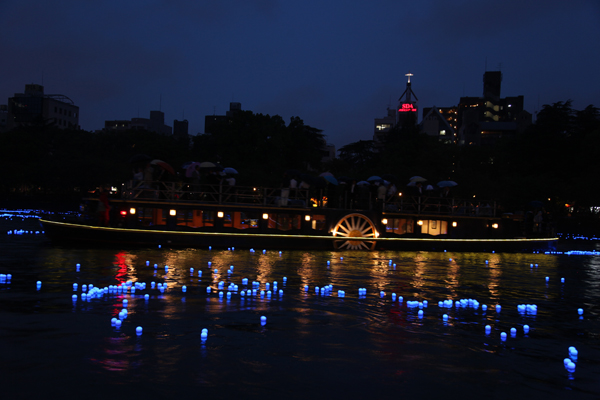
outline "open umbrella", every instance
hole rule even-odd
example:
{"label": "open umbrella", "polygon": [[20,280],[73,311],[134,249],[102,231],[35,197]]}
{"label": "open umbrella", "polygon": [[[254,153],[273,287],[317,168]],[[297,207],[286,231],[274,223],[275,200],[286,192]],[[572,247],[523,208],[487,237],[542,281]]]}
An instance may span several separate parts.
{"label": "open umbrella", "polygon": [[367,186],[370,185],[370,182],[366,181],[361,181],[357,182],[357,185],[363,186]]}
{"label": "open umbrella", "polygon": [[225,174],[233,175],[234,174],[238,174],[238,171],[235,169],[231,167],[225,167],[222,172]]}
{"label": "open umbrella", "polygon": [[423,182],[427,181],[427,179],[420,176],[414,176],[409,179],[410,182]]}
{"label": "open umbrella", "polygon": [[458,185],[455,181],[445,180],[446,181],[441,181],[437,183],[437,186],[441,188],[446,187],[453,187]]}
{"label": "open umbrella", "polygon": [[330,176],[334,176],[331,172],[327,171],[328,172],[324,172],[319,175],[321,177]]}
{"label": "open umbrella", "polygon": [[332,175],[321,175],[321,177],[330,183],[334,185],[338,185],[338,180]]}
{"label": "open umbrella", "polygon": [[185,176],[189,178],[191,178],[194,171],[195,171],[196,167],[200,165],[200,162],[193,162],[187,166]]}
{"label": "open umbrella", "polygon": [[167,163],[163,161],[158,159],[155,159],[151,161],[150,164],[159,166],[160,167],[167,172],[173,175],[176,175],[175,171],[172,166]]}
{"label": "open umbrella", "polygon": [[372,182],[380,182],[384,180],[381,177],[377,176],[372,176],[368,178],[367,181]]}

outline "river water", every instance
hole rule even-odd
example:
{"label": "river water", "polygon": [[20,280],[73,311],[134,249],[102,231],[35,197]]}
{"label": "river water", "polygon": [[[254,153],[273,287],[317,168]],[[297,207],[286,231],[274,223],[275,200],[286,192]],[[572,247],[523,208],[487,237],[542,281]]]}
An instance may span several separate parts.
{"label": "river water", "polygon": [[[600,399],[600,254],[546,254],[395,252],[324,252],[230,249],[102,248],[54,246],[40,234],[6,234],[9,229],[39,229],[35,220],[0,220],[0,274],[10,274],[12,279],[0,282],[0,389],[4,399],[64,398],[134,398],[163,399],[209,396],[213,398],[364,398],[378,396],[427,398],[499,399],[503,398]],[[147,287],[124,293],[111,290],[103,296],[82,300],[82,285],[104,288],[129,282]],[[574,371],[567,371],[564,361],[572,345],[578,352]],[[477,300],[459,307],[440,307],[440,300]],[[119,328],[110,322],[122,312],[124,299],[128,301],[127,315]],[[254,282],[261,283],[256,294],[241,295]],[[518,305],[537,305],[537,312],[519,312]],[[152,282],[168,284],[164,292],[151,288]],[[238,285],[237,291],[226,297],[230,283]],[[412,307],[413,301],[428,302],[422,308]],[[270,283],[271,296],[259,294]],[[208,330],[206,341],[201,338],[202,328]],[[366,295],[359,295],[359,288],[366,288]],[[333,289],[316,292],[330,284]]]}

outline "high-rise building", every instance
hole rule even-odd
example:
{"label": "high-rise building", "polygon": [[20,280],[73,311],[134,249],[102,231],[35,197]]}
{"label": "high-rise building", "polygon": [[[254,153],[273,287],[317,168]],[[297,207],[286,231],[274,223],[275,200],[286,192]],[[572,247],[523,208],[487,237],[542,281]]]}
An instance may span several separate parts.
{"label": "high-rise building", "polygon": [[375,150],[379,149],[384,145],[391,130],[397,126],[401,128],[406,125],[416,125],[418,112],[418,99],[411,86],[411,77],[415,75],[410,72],[404,75],[408,77],[407,81],[406,88],[398,100],[398,105],[396,109],[388,107],[386,116],[382,118],[374,118],[374,129],[373,140]]}
{"label": "high-rise building", "polygon": [[24,93],[17,93],[12,97],[8,99],[7,115],[6,122],[6,129],[11,129],[21,126],[40,126],[47,125],[56,127],[60,129],[79,129],[79,107],[75,105],[71,99],[64,95],[48,95],[44,94],[44,86],[37,84],[26,84]]}
{"label": "high-rise building", "polygon": [[524,96],[519,96],[500,98],[501,92],[502,73],[498,71],[485,71],[483,78],[483,97],[461,97],[457,114],[458,136],[460,144],[490,145],[500,138],[515,135],[524,131],[532,122],[532,115],[524,109]]}

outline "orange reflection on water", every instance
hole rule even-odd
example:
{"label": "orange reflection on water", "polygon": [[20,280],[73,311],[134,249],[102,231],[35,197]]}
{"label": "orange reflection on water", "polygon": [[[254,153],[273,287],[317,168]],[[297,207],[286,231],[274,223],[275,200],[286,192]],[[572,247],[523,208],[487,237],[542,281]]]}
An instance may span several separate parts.
{"label": "orange reflection on water", "polygon": [[498,289],[500,280],[502,273],[502,268],[500,262],[500,257],[496,254],[492,254],[488,262],[488,268],[490,276],[487,286],[491,296],[490,299],[497,299],[499,296],[499,291]]}
{"label": "orange reflection on water", "polygon": [[460,266],[453,258],[449,266],[447,276],[446,283],[445,287],[451,292],[453,298],[456,298],[457,295],[456,290],[459,285]]}
{"label": "orange reflection on water", "polygon": [[301,280],[301,287],[304,287],[306,285],[310,285],[314,283],[313,275],[314,275],[313,269],[313,265],[314,265],[313,261],[315,257],[310,253],[306,252],[301,255],[300,260],[300,266],[297,271],[299,276]]}

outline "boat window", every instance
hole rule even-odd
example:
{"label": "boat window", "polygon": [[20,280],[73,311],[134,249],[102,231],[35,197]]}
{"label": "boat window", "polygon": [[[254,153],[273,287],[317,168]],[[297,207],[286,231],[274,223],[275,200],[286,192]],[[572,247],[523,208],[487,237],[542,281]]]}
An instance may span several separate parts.
{"label": "boat window", "polygon": [[421,233],[426,234],[433,235],[431,236],[443,235],[447,234],[447,221],[431,220],[423,220],[423,224],[421,226]]}
{"label": "boat window", "polygon": [[414,220],[410,219],[404,219],[390,218],[386,226],[386,230],[388,233],[392,233],[400,235],[406,234],[413,233],[414,229]]}
{"label": "boat window", "polygon": [[326,228],[326,219],[325,215],[312,215],[311,220],[311,226],[313,230],[325,230]]}
{"label": "boat window", "polygon": [[233,215],[233,225],[236,229],[240,229],[259,228],[259,217],[260,217],[258,213],[234,212]]}
{"label": "boat window", "polygon": [[137,222],[138,226],[144,226],[142,227],[157,225],[166,225],[166,220],[162,218],[161,211],[160,209],[148,208],[143,208],[141,207],[136,209]]}
{"label": "boat window", "polygon": [[202,211],[203,226],[213,226],[214,224],[214,211]]}
{"label": "boat window", "polygon": [[233,226],[232,213],[230,212],[225,212],[223,216],[223,226],[226,227],[231,227]]}
{"label": "boat window", "polygon": [[185,210],[177,210],[177,225],[190,226],[194,225],[193,224],[193,210],[187,210],[183,209]]}
{"label": "boat window", "polygon": [[301,216],[299,215],[283,213],[278,214],[269,214],[268,228],[272,229],[276,229],[284,231],[295,229],[301,229]]}

